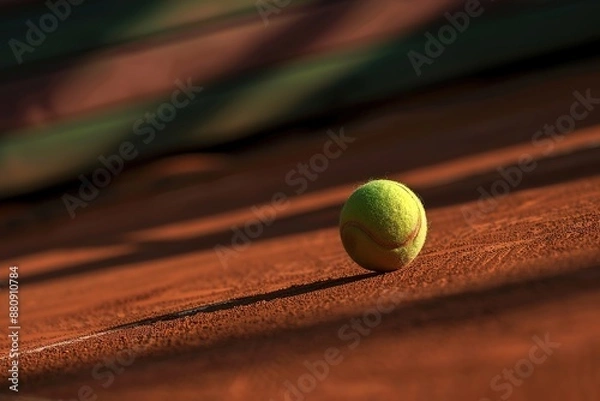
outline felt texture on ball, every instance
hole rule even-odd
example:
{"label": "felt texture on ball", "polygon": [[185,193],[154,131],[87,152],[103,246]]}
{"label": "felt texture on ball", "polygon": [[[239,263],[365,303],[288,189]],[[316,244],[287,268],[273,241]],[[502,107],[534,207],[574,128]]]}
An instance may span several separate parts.
{"label": "felt texture on ball", "polygon": [[358,264],[368,270],[383,272],[395,271],[410,264],[420,252],[425,242],[427,231],[427,221],[425,211],[421,200],[406,186],[395,181],[381,179],[371,181],[357,188],[349,197],[341,210],[340,221],[340,234],[343,245],[349,256]]}

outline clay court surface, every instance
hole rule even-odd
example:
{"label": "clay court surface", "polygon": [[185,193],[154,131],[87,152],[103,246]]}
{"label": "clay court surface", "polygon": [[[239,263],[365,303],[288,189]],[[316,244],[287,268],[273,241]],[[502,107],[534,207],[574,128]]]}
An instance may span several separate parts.
{"label": "clay court surface", "polygon": [[[600,400],[600,210],[600,109],[594,110],[569,133],[550,138],[541,146],[532,139],[538,130],[569,112],[575,90],[600,94],[598,63],[583,63],[539,74],[510,76],[498,84],[468,80],[381,107],[309,132],[282,132],[226,154],[173,156],[122,175],[103,197],[70,220],[65,209],[64,216],[6,232],[0,244],[0,266],[19,265],[21,312],[20,397],[1,395],[6,400],[393,400]],[[390,274],[375,274],[360,268],[348,258],[339,240],[337,221],[341,205],[356,185],[376,176],[404,181],[423,198],[429,221],[429,237],[421,254],[409,268]],[[286,175],[324,150],[329,130],[348,137],[347,148],[304,186],[287,184]],[[276,219],[260,226],[260,234],[244,244],[232,229],[255,220],[257,209]],[[516,185],[508,184],[497,168],[516,170],[524,158],[530,162]],[[507,194],[480,201],[480,192],[509,187]],[[8,361],[4,352],[0,362],[5,391]],[[516,381],[496,377],[516,368]],[[281,192],[287,201],[275,205],[272,198]],[[2,350],[9,347],[8,338],[1,337]],[[7,297],[2,295],[2,310],[7,310]],[[551,342],[544,352],[538,342]]]}

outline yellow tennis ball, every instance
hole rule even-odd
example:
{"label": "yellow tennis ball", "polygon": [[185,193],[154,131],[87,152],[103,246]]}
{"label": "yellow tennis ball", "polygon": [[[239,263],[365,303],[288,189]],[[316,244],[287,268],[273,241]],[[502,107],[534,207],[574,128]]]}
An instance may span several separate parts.
{"label": "yellow tennis ball", "polygon": [[427,231],[427,221],[424,208],[419,198],[407,187],[395,181],[381,179],[371,181],[357,188],[348,199],[342,209],[340,219],[340,233],[343,246],[351,258],[359,265],[369,270],[385,272],[397,270],[411,263],[421,250],[425,242]]}

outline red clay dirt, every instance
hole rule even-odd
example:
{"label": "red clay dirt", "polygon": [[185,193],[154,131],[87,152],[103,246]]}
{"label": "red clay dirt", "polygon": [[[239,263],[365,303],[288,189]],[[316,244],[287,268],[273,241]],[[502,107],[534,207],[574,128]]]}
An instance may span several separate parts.
{"label": "red clay dirt", "polygon": [[[218,161],[222,174],[175,189],[160,190],[149,184],[139,194],[125,191],[127,175],[111,189],[121,196],[97,200],[73,220],[64,217],[27,226],[7,237],[0,246],[0,265],[19,264],[21,274],[21,395],[38,399],[159,400],[396,400],[598,400],[600,395],[600,326],[597,313],[600,306],[600,125],[595,111],[574,130],[542,148],[531,140],[537,130],[569,112],[574,89],[600,94],[600,74],[588,68],[576,72],[566,69],[532,80],[519,78],[490,87],[478,87],[481,98],[460,97],[458,88],[413,99],[413,110],[401,104],[330,129],[355,140],[299,195],[298,186],[286,184],[285,175],[321,151],[329,137],[323,132],[283,135],[237,155],[237,162]],[[354,188],[368,178],[381,176],[404,181],[424,199],[430,224],[428,239],[420,256],[407,269],[389,274],[374,274],[357,267],[343,251],[336,223],[342,203]],[[248,246],[218,256],[215,245],[231,248],[234,232],[230,229],[255,219],[256,210],[272,211],[273,196],[281,191],[289,199]],[[479,190],[489,191],[503,179],[496,168],[513,168],[528,155],[537,163],[507,195],[481,203]],[[4,383],[8,360],[3,352],[0,363]],[[445,107],[449,92],[459,100]],[[521,369],[520,377],[506,370]],[[8,348],[8,340],[3,336],[2,349]]]}

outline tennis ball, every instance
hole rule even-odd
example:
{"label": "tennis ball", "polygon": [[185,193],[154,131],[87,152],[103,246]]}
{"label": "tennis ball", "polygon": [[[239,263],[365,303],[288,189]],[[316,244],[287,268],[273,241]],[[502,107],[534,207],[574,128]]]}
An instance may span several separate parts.
{"label": "tennis ball", "polygon": [[347,200],[341,211],[340,220],[340,234],[343,245],[350,257],[359,265],[369,270],[385,272],[394,271],[408,265],[418,255],[424,244],[427,232],[427,222],[424,208],[419,198],[407,187],[395,181],[381,179],[371,181],[357,188]]}

